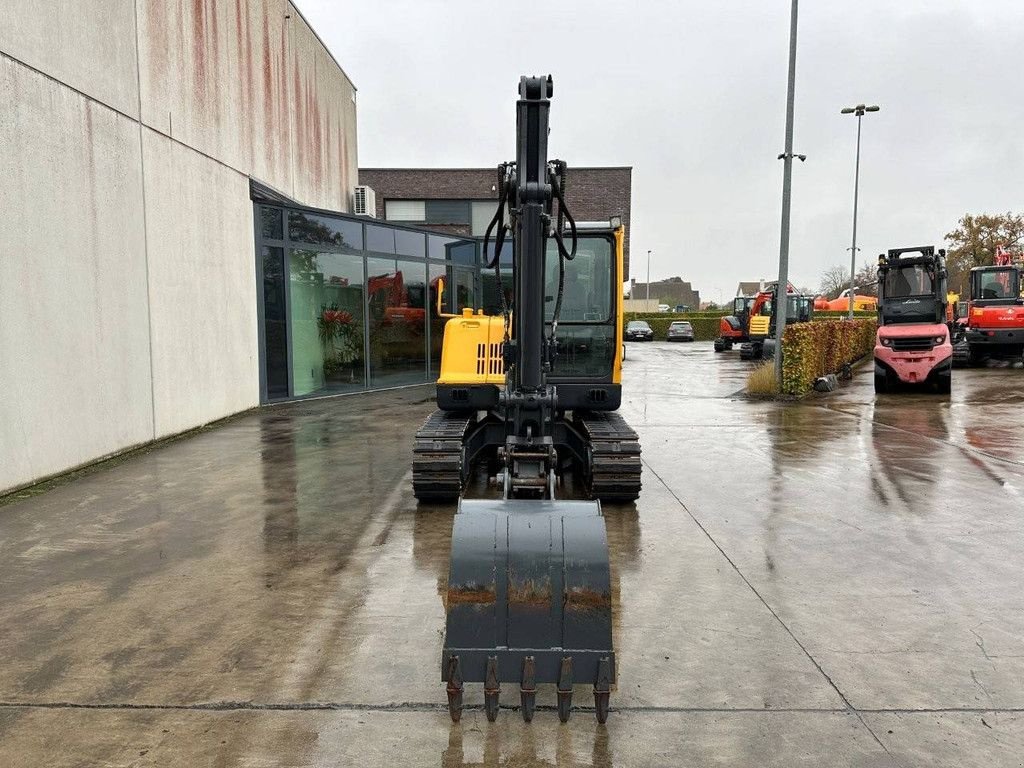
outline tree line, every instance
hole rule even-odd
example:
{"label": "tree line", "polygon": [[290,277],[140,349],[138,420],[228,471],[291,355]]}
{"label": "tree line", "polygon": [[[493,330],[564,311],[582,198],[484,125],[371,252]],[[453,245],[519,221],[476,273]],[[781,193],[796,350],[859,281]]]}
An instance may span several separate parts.
{"label": "tree line", "polygon": [[[1024,247],[1024,214],[1005,213],[1007,214],[965,214],[945,237],[947,253],[948,284],[951,291],[964,294],[968,287],[968,276],[972,267],[993,265],[997,246],[1012,250]],[[849,287],[849,268],[839,265],[827,268],[821,275],[818,293],[830,299],[837,298],[841,292]],[[864,295],[877,295],[877,275],[876,262],[872,259],[858,268],[854,281],[856,293]]]}

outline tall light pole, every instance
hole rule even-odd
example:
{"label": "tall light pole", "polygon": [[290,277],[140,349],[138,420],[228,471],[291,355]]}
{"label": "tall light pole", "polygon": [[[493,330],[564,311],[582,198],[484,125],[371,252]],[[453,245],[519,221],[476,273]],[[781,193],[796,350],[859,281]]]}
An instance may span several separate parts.
{"label": "tall light pole", "polygon": [[[784,161],[782,215],[780,242],[779,275],[775,298],[776,338],[774,358],[775,379],[780,389],[782,384],[782,348],[788,310],[788,262],[789,250],[793,147],[793,136],[798,8],[798,0],[792,0],[791,11],[789,61],[785,137],[785,150],[778,158]],[[805,160],[805,155],[797,155],[801,161]]]}
{"label": "tall light pole", "polygon": [[857,244],[857,229],[859,182],[859,166],[861,135],[861,122],[863,115],[867,112],[876,112],[880,110],[878,105],[867,106],[862,103],[854,107],[848,107],[841,109],[841,114],[855,114],[857,118],[857,131],[853,217],[853,224],[851,252],[851,265],[849,295],[848,319],[853,320],[856,264]]}
{"label": "tall light pole", "polygon": [[648,310],[649,312],[650,289],[650,271],[651,255],[652,251],[649,249],[647,252],[647,272],[646,295],[646,301],[648,305]]}

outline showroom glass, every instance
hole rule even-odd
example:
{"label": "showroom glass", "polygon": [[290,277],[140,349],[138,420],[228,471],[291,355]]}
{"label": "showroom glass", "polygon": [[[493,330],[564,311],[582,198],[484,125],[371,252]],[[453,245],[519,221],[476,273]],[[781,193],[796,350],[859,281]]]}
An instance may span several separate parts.
{"label": "showroom glass", "polygon": [[454,300],[453,310],[459,314],[465,308],[475,309],[478,307],[476,291],[476,271],[471,269],[456,267],[454,279],[454,298],[449,300]]}
{"label": "showroom glass", "polygon": [[292,359],[293,394],[297,397],[362,389],[365,383],[364,363],[363,301],[364,293],[363,260],[357,255],[291,248],[289,259],[290,316]]}
{"label": "showroom glass", "polygon": [[374,387],[395,386],[425,382],[427,378],[426,365],[425,263],[373,257],[367,259],[366,293],[370,344],[369,350],[370,385]]}
{"label": "showroom glass", "polygon": [[330,216],[290,210],[288,218],[288,235],[290,240],[329,247],[333,246],[345,249],[358,250],[363,248],[362,224]]}
{"label": "showroom glass", "polygon": [[283,248],[265,246],[261,249],[262,261],[263,287],[264,337],[266,368],[266,380],[267,397],[272,398],[288,397],[287,319],[284,276],[285,272]]}
{"label": "showroom glass", "polygon": [[[438,314],[437,303],[439,286],[443,278],[445,285],[444,291],[446,295],[451,289],[452,281],[449,276],[449,268],[442,262],[429,262],[428,266],[429,272],[429,291],[428,314],[430,321],[430,366],[431,380],[436,380],[439,374],[440,368],[444,326],[447,319]],[[447,312],[451,301],[447,301],[442,308],[442,312]]]}

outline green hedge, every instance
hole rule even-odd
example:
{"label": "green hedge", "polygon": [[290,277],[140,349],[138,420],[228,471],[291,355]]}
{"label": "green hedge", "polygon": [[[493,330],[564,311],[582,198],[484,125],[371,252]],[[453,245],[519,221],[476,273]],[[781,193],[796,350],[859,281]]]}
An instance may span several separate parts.
{"label": "green hedge", "polygon": [[875,342],[877,321],[865,318],[848,321],[824,319],[820,322],[796,324],[786,328],[783,347],[783,373],[782,390],[784,394],[803,395],[812,388],[815,379],[826,374],[839,372],[845,364],[851,363],[872,352]]}

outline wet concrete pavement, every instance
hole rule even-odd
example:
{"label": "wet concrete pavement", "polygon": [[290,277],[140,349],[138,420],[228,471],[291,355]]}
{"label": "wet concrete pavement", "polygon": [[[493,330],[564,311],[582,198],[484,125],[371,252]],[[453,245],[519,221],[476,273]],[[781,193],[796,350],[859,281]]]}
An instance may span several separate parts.
{"label": "wet concrete pavement", "polygon": [[[411,434],[432,406],[426,388],[269,408],[0,509],[0,765],[265,766],[424,765],[1018,766],[1024,756],[1024,370],[956,371],[953,398],[909,394],[875,397],[865,371],[839,392],[793,404],[750,401],[737,396],[750,365],[704,345],[630,345],[623,413],[642,436],[645,490],[636,506],[607,507],[620,679],[606,728],[581,710],[563,727],[552,711],[541,711],[529,727],[511,710],[489,725],[478,707],[451,725],[438,669],[444,620],[442,603],[453,507],[416,507],[409,485]],[[467,705],[481,705],[482,693],[467,688]],[[554,705],[553,692],[541,690],[540,704]]]}

